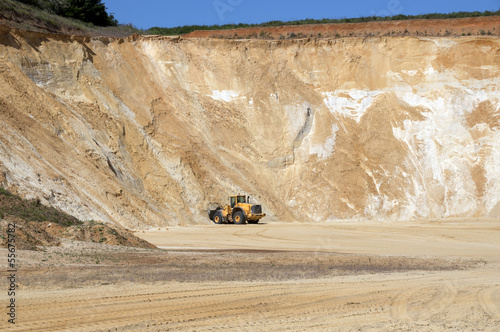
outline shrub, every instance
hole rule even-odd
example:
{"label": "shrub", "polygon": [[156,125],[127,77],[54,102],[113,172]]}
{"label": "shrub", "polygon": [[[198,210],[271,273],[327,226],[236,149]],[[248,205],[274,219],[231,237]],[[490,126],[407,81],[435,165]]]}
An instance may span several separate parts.
{"label": "shrub", "polygon": [[11,193],[2,187],[0,187],[0,195],[11,197],[9,196],[14,196]]}

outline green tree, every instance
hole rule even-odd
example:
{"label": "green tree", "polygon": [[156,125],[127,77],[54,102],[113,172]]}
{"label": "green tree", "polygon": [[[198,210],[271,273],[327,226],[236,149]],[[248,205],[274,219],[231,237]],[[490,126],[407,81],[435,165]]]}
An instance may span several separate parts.
{"label": "green tree", "polygon": [[108,14],[105,5],[99,0],[16,0],[19,2],[36,7],[54,14],[83,21],[92,23],[98,26],[115,26],[119,24],[112,14]]}
{"label": "green tree", "polygon": [[108,14],[105,5],[99,0],[68,0],[67,7],[63,9],[63,16],[80,20],[85,22],[89,22],[94,24],[98,26],[116,26],[118,23],[112,14]]}

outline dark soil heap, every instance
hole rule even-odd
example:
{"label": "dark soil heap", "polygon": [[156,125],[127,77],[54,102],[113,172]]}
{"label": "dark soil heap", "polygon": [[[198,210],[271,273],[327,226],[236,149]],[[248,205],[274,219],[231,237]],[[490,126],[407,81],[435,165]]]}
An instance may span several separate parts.
{"label": "dark soil heap", "polygon": [[60,238],[132,247],[147,248],[156,248],[155,246],[133,235],[132,231],[118,227],[112,227],[101,222],[89,221],[84,222],[77,219],[52,207],[43,206],[38,200],[24,200],[19,197],[0,187],[0,247],[7,247],[7,224],[15,224],[16,249],[36,250],[43,246],[60,246]]}

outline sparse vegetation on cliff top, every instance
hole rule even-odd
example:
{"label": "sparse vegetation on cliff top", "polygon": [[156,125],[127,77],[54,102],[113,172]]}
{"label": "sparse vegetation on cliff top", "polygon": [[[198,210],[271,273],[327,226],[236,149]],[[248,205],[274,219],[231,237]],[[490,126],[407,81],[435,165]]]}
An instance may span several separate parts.
{"label": "sparse vegetation on cliff top", "polygon": [[399,15],[382,17],[378,16],[372,16],[353,18],[329,19],[310,19],[287,21],[285,22],[277,20],[267,22],[258,24],[248,24],[242,23],[236,24],[214,25],[190,25],[168,28],[152,27],[146,31],[147,34],[166,35],[180,35],[190,33],[197,30],[226,30],[242,28],[257,27],[272,27],[317,24],[344,23],[357,23],[376,22],[393,21],[415,19],[447,19],[472,17],[493,16],[500,15],[500,9],[496,11],[455,12],[446,14],[435,13],[420,15]]}

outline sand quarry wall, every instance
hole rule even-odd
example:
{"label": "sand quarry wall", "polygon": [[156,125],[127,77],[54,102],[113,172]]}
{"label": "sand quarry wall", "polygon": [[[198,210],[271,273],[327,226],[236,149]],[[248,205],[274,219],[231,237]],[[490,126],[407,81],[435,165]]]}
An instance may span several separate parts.
{"label": "sand quarry wall", "polygon": [[403,35],[420,36],[454,36],[477,35],[494,35],[498,36],[500,33],[500,16],[489,16],[485,17],[475,17],[451,19],[416,19],[392,21],[376,21],[361,23],[343,23],[292,25],[287,25],[276,27],[257,27],[221,30],[197,30],[183,36],[185,37],[202,38],[210,37],[221,38],[243,38],[247,37],[251,38],[278,39],[289,38],[291,34],[299,35],[305,37],[344,37],[389,36],[399,36]]}
{"label": "sand quarry wall", "polygon": [[341,220],[401,220],[451,217],[500,216],[500,41],[498,37],[383,37],[268,41],[255,40],[183,39],[135,37],[127,39],[89,38],[39,34],[4,28],[0,29],[0,183],[24,197],[38,199],[78,217],[117,223],[132,229],[208,222],[205,211],[210,204],[226,202],[229,193],[247,193],[262,204],[269,221],[323,222]]}

